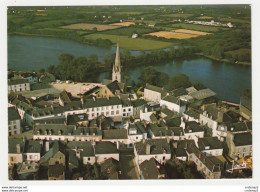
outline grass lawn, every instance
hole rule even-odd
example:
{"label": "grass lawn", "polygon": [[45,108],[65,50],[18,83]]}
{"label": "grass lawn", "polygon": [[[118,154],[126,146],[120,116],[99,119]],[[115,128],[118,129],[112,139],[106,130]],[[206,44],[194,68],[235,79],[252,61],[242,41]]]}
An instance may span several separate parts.
{"label": "grass lawn", "polygon": [[140,26],[129,26],[131,27],[127,27],[111,30],[110,30],[102,32],[102,34],[120,35],[125,36],[133,36],[131,35],[135,32],[137,32],[137,34],[142,34],[149,33],[155,31],[155,29],[153,28],[147,28],[149,27],[144,28]]}
{"label": "grass lawn", "polygon": [[236,23],[249,23],[247,24],[251,23],[250,19],[246,20],[231,18],[221,18],[220,20],[222,21]]}
{"label": "grass lawn", "polygon": [[139,38],[133,39],[127,36],[122,36],[105,34],[101,33],[103,34],[94,34],[86,35],[85,38],[88,39],[100,39],[98,38],[104,39],[108,39],[115,43],[119,42],[120,46],[121,47],[125,49],[132,50],[138,50],[142,51],[147,50],[153,50],[160,49],[164,48],[171,47],[175,44],[172,43],[159,41],[143,39]]}
{"label": "grass lawn", "polygon": [[204,31],[207,32],[217,32],[221,29],[224,30],[228,30],[228,28],[220,27],[210,26],[198,25],[194,24],[180,23],[174,23],[176,24],[172,24],[171,27],[178,28],[182,28],[190,30]]}

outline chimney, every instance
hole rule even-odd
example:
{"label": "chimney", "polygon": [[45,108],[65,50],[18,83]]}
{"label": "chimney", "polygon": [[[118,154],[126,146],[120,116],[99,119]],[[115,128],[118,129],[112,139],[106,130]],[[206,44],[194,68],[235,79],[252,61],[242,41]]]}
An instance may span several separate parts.
{"label": "chimney", "polygon": [[51,107],[52,111],[54,108],[54,106],[52,104]]}
{"label": "chimney", "polygon": [[50,142],[46,141],[45,146],[45,151],[48,152],[49,150],[49,143]]}
{"label": "chimney", "polygon": [[146,144],[146,155],[149,155],[150,153],[150,145],[148,144]]}
{"label": "chimney", "polygon": [[116,144],[117,150],[119,150],[119,141],[117,141]]}
{"label": "chimney", "polygon": [[99,130],[101,130],[101,119],[100,117],[99,124]]}
{"label": "chimney", "polygon": [[81,97],[81,101],[82,105],[84,104],[84,100],[82,95]]}
{"label": "chimney", "polygon": [[17,153],[21,153],[21,149],[20,144],[16,144],[16,149]]}

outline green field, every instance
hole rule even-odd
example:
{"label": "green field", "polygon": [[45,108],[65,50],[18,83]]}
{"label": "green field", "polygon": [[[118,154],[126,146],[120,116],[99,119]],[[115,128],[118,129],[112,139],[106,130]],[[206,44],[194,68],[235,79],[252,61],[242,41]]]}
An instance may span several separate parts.
{"label": "green field", "polygon": [[132,27],[127,27],[111,30],[105,31],[101,33],[104,34],[118,35],[127,36],[131,36],[133,33],[142,34],[153,32],[156,30],[153,28],[147,28],[149,27],[144,28],[140,26],[138,27],[130,26]]}
{"label": "green field", "polygon": [[108,39],[112,41],[113,43],[117,43],[118,42],[122,48],[130,50],[138,50],[142,51],[147,50],[153,50],[160,49],[173,46],[173,43],[165,42],[160,41],[143,39],[139,38],[133,39],[127,36],[121,36],[97,33],[98,34],[94,34],[86,35],[85,38],[88,39],[100,39],[98,38],[104,39]]}
{"label": "green field", "polygon": [[168,14],[164,15],[160,15],[163,16],[175,18],[187,18],[193,16],[193,14]]}
{"label": "green field", "polygon": [[170,25],[170,26],[174,28],[179,28],[191,30],[194,30],[206,32],[218,32],[220,30],[228,30],[228,28],[220,27],[211,26],[199,25],[193,24],[182,23],[178,23]]}
{"label": "green field", "polygon": [[249,20],[245,20],[232,18],[221,18],[220,21],[230,22],[235,23],[245,23],[250,24],[251,22],[250,18]]}
{"label": "green field", "polygon": [[144,12],[130,11],[124,11],[126,12],[122,11],[124,12],[115,12],[115,14],[120,15],[126,14],[129,15],[138,15],[143,13]]}
{"label": "green field", "polygon": [[82,19],[67,19],[63,20],[55,20],[43,21],[34,23],[30,26],[35,27],[43,28],[48,27],[55,27],[65,25],[76,23],[78,23],[82,21]]}

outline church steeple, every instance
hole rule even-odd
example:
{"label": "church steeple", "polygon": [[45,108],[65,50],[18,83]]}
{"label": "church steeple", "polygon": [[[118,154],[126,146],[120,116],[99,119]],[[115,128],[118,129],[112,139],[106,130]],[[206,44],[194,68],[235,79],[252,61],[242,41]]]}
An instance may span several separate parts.
{"label": "church steeple", "polygon": [[113,65],[112,76],[112,81],[118,80],[116,81],[121,82],[121,69],[120,56],[119,45],[117,42],[117,47],[115,60],[115,64]]}

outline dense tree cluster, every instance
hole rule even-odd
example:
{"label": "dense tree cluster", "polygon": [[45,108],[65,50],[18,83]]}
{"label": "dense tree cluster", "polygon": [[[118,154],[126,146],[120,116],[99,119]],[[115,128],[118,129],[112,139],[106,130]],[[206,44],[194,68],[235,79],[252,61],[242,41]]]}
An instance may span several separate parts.
{"label": "dense tree cluster", "polygon": [[187,88],[191,86],[193,84],[190,81],[188,76],[184,74],[178,74],[174,76],[170,79],[170,82],[169,89],[177,89],[183,87],[183,88]]}

